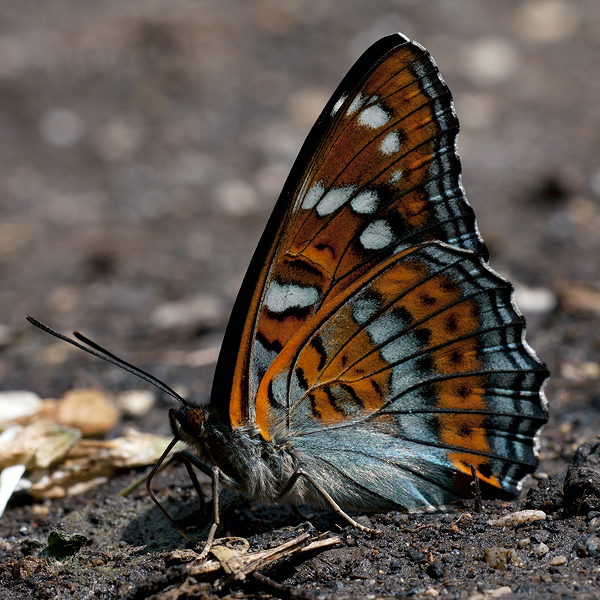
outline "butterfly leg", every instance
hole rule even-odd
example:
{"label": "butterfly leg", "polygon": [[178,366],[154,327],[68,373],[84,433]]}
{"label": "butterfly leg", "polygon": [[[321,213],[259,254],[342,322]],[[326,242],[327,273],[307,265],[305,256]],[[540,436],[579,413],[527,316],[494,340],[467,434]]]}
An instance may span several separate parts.
{"label": "butterfly leg", "polygon": [[199,561],[203,560],[208,554],[212,546],[217,528],[220,523],[219,504],[219,475],[220,471],[218,467],[212,467],[212,485],[213,507],[213,520],[204,548],[196,560]]}
{"label": "butterfly leg", "polygon": [[204,515],[206,510],[206,500],[205,495],[201,487],[192,465],[187,457],[181,456],[181,461],[185,467],[189,477],[200,500],[200,506],[202,514]]}
{"label": "butterfly leg", "polygon": [[357,529],[370,533],[379,534],[378,530],[364,526],[359,523],[347,514],[335,501],[328,492],[307,473],[301,469],[297,469],[291,477],[284,489],[280,495],[280,498],[284,497],[294,486],[300,477],[304,477],[325,500],[332,510]]}
{"label": "butterfly leg", "polygon": [[211,477],[212,483],[213,517],[213,521],[208,536],[203,549],[196,560],[201,561],[207,556],[212,546],[217,528],[220,523],[219,496],[219,486],[220,472],[219,468],[215,466],[210,469],[203,463],[194,454],[187,450],[180,452],[185,460],[186,468],[199,495],[204,499],[204,495],[201,489],[196,476],[192,469],[192,465],[197,467],[203,473]]}

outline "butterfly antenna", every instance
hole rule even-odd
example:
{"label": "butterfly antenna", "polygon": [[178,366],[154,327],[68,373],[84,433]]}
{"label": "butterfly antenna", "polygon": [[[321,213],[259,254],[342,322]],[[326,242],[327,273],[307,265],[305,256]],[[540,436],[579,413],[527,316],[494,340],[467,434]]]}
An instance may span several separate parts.
{"label": "butterfly antenna", "polygon": [[121,359],[76,331],[72,333],[82,344],[56,331],[28,315],[25,319],[33,325],[57,338],[70,344],[90,354],[116,366],[146,381],[176,399],[184,406],[188,406],[187,401],[170,387],[152,375],[141,369]]}

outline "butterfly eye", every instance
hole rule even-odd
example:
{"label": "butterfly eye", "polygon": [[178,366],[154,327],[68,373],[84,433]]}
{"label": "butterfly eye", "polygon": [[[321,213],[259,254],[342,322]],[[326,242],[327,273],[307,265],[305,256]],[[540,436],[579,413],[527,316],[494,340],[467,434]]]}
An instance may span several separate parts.
{"label": "butterfly eye", "polygon": [[204,411],[196,408],[190,408],[185,414],[181,424],[186,433],[194,437],[200,437],[204,434],[205,416]]}

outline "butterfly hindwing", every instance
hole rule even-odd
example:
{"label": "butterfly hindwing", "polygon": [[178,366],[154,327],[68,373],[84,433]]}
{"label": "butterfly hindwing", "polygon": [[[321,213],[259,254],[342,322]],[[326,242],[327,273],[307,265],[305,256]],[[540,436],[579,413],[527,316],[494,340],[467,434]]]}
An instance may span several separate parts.
{"label": "butterfly hindwing", "polygon": [[425,241],[439,240],[487,257],[487,252],[478,233],[473,212],[467,202],[460,181],[460,162],[454,148],[458,127],[449,91],[431,57],[421,46],[398,34],[381,39],[357,61],[329,102],[304,145],[264,233],[238,297],[228,329],[216,373],[212,396],[221,418],[236,426],[254,421],[254,407],[261,382],[270,365],[292,337],[329,299],[334,298],[401,246],[409,247]]}
{"label": "butterfly hindwing", "polygon": [[473,465],[485,489],[497,494],[515,495],[522,477],[536,465],[536,433],[546,419],[539,392],[548,372],[523,341],[524,322],[511,303],[512,286],[489,269],[475,254],[438,243],[428,243],[406,250],[400,249],[338,296],[327,303],[298,331],[271,365],[259,389],[256,410],[257,423],[268,439],[285,431],[296,452],[329,482],[331,495],[343,493],[356,498],[343,500],[348,507],[380,509],[442,504],[468,493]]}

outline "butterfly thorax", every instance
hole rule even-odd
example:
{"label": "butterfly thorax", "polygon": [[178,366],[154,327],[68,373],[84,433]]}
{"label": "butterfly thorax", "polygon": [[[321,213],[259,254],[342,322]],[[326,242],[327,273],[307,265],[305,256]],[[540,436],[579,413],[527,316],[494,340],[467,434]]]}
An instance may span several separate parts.
{"label": "butterfly thorax", "polygon": [[217,466],[221,473],[221,480],[232,492],[244,494],[251,499],[268,503],[281,500],[281,494],[297,467],[297,461],[288,444],[279,440],[277,443],[265,440],[256,426],[246,425],[239,427],[232,427],[225,424],[208,408],[193,407],[179,410],[171,409],[170,420],[174,435],[190,446],[193,451],[207,467]]}

